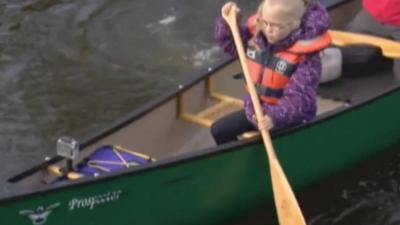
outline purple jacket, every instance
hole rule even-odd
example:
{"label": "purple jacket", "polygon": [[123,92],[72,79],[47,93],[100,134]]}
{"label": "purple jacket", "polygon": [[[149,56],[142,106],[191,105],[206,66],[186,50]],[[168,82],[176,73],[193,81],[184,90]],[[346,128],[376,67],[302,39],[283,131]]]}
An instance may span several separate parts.
{"label": "purple jacket", "polygon": [[[296,70],[293,74],[288,84],[283,91],[283,95],[277,105],[270,105],[265,103],[261,103],[264,114],[267,114],[272,120],[275,128],[282,128],[291,125],[309,121],[315,117],[317,108],[316,103],[316,98],[321,72],[321,60],[318,53],[308,54],[304,61],[300,62]],[[273,51],[277,51],[286,49],[299,40],[310,39],[322,34],[327,31],[330,25],[330,18],[324,6],[317,2],[309,5],[302,19],[301,26],[284,39],[274,44],[269,44],[264,36],[260,32],[256,39],[257,44],[264,49],[269,49]],[[233,57],[237,57],[235,46],[228,26],[222,17],[218,17],[215,29],[215,38],[220,47]],[[256,125],[252,118],[254,114],[253,106],[249,95],[244,96],[244,103],[247,119]],[[240,31],[245,47],[248,40],[252,37],[247,27],[240,25]]]}

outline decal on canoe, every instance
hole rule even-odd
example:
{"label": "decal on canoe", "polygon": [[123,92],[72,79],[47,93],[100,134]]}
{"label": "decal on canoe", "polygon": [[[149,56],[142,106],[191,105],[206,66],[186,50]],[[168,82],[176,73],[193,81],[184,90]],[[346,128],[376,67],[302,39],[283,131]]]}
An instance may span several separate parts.
{"label": "decal on canoe", "polygon": [[69,201],[69,210],[72,211],[78,209],[82,209],[86,208],[92,210],[97,206],[100,205],[112,202],[113,201],[117,201],[120,197],[122,190],[118,190],[116,191],[112,191],[105,193],[87,197],[83,198],[75,198]]}
{"label": "decal on canoe", "polygon": [[48,216],[52,213],[53,209],[54,209],[60,206],[60,203],[55,203],[53,204],[52,204],[47,207],[42,206],[38,206],[35,210],[26,210],[28,209],[20,210],[19,213],[21,215],[25,215],[31,220],[33,225],[42,225],[46,223],[47,221]]}
{"label": "decal on canoe", "polygon": [[[105,193],[99,194],[94,195],[82,198],[72,198],[68,203],[68,211],[72,211],[80,209],[85,209],[94,210],[96,206],[107,204],[111,202],[119,200],[123,190],[117,190],[115,191],[109,191]],[[53,211],[53,210],[61,205],[61,203],[57,202],[46,207],[41,205],[34,209],[24,209],[19,211],[19,215],[24,215],[31,220],[33,225],[43,225],[46,223],[49,216]]]}

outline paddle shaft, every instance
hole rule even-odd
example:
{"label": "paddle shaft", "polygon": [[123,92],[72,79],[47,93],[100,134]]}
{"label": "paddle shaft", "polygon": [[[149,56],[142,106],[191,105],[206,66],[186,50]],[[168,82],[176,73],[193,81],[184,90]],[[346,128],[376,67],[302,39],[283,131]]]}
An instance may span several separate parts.
{"label": "paddle shaft", "polygon": [[[264,129],[260,131],[266,148],[267,156],[269,161],[274,197],[276,207],[279,221],[279,224],[284,225],[306,225],[305,221],[297,201],[284,172],[276,156],[269,132],[268,130]],[[236,19],[236,14],[237,10],[235,6],[230,12],[228,16],[223,15],[231,30],[234,40],[237,52],[245,77],[248,88],[253,104],[256,117],[258,121],[262,120],[264,115],[263,114],[257,93],[249,72],[247,64],[241,37],[240,37]]]}

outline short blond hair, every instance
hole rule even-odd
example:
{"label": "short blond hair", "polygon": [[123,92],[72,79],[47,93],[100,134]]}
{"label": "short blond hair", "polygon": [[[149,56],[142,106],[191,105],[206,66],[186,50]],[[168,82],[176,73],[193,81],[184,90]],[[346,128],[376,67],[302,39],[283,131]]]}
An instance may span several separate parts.
{"label": "short blond hair", "polygon": [[258,8],[258,11],[259,15],[262,15],[263,9],[266,3],[270,6],[278,6],[280,12],[288,18],[291,18],[300,20],[303,16],[305,12],[306,8],[309,3],[310,0],[262,0]]}

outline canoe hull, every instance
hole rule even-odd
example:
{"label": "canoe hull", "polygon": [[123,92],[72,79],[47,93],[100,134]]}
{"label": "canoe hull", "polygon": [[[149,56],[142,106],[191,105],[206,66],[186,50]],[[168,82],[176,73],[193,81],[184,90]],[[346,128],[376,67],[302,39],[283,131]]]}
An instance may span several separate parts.
{"label": "canoe hull", "polygon": [[[57,204],[56,208],[52,208],[45,224],[78,224],[83,221],[87,224],[141,224],[150,225],[163,223],[164,224],[228,224],[258,208],[271,203],[272,194],[265,152],[259,140],[251,142],[233,144],[227,149],[216,149],[181,158],[171,163],[167,162],[159,163],[133,172],[115,176],[111,173],[105,177],[59,189],[46,191],[4,201],[0,210],[0,224],[7,224],[7,221],[12,221],[16,224],[32,224],[31,220],[23,212],[27,210],[37,211],[40,206],[45,208]],[[291,184],[300,192],[310,185],[331,175],[352,167],[358,163],[382,151],[399,146],[400,122],[400,107],[392,107],[400,101],[400,90],[396,89],[378,98],[366,103],[330,116],[306,126],[300,127],[276,136],[273,141],[279,158]]]}

